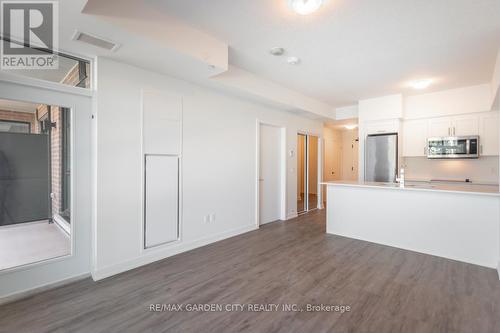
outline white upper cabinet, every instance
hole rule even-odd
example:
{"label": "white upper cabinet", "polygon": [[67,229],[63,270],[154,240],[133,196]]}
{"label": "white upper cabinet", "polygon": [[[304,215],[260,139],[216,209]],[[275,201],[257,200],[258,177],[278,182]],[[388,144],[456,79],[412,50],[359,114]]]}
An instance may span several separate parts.
{"label": "white upper cabinet", "polygon": [[426,156],[426,148],[429,129],[428,123],[429,123],[427,119],[423,119],[421,120],[409,120],[404,122],[403,129],[403,156],[407,157],[414,156]]}
{"label": "white upper cabinet", "polygon": [[470,115],[457,116],[452,118],[451,129],[451,136],[459,136],[478,135],[479,131],[479,116],[472,114]]}
{"label": "white upper cabinet", "polygon": [[425,156],[426,153],[422,147],[422,141],[426,147],[426,142],[428,137],[465,136],[470,136],[479,135],[480,147],[480,155],[485,156],[498,156],[500,147],[499,126],[499,112],[485,112],[449,117],[443,117],[404,121],[403,142],[403,156]]}
{"label": "white upper cabinet", "polygon": [[480,155],[485,156],[495,156],[499,155],[499,119],[498,112],[487,112],[489,113],[484,113],[479,116]]}
{"label": "white upper cabinet", "polygon": [[363,124],[364,133],[365,135],[374,134],[395,133],[399,132],[399,121],[397,120],[384,120],[380,121],[370,121]]}
{"label": "white upper cabinet", "polygon": [[451,132],[452,122],[450,117],[444,117],[442,118],[433,118],[429,120],[429,137],[441,137],[452,136]]}
{"label": "white upper cabinet", "polygon": [[477,135],[479,131],[479,116],[474,114],[469,115],[464,115],[451,117],[447,117],[431,118],[429,121],[429,136],[432,137],[460,136]]}

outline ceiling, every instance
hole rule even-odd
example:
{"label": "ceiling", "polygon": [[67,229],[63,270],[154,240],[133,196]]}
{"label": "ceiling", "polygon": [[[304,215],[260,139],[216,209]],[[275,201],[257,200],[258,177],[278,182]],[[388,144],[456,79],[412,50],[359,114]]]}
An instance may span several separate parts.
{"label": "ceiling", "polygon": [[[490,82],[497,50],[500,45],[500,0],[438,0],[426,1],[404,0],[329,0],[318,12],[308,16],[302,16],[292,13],[287,6],[287,0],[212,0],[208,1],[190,0],[143,0],[146,4],[175,17],[229,44],[230,50],[229,63],[336,107],[353,104],[362,99],[396,93],[412,94],[417,93],[407,87],[408,81],[423,78],[433,78],[435,82],[426,92],[441,90],[482,83]],[[285,57],[274,57],[268,54],[269,48],[278,46],[286,49]],[[287,65],[285,58],[292,55],[300,57],[301,63],[297,66]]]}

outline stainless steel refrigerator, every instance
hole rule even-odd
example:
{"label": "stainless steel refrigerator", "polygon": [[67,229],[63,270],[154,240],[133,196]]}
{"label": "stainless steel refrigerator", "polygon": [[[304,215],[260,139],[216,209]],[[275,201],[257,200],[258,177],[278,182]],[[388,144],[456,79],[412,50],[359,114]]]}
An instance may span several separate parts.
{"label": "stainless steel refrigerator", "polygon": [[389,134],[382,134],[368,135],[366,139],[365,150],[365,181],[378,182],[395,182],[398,171],[398,137],[397,133],[391,133]]}

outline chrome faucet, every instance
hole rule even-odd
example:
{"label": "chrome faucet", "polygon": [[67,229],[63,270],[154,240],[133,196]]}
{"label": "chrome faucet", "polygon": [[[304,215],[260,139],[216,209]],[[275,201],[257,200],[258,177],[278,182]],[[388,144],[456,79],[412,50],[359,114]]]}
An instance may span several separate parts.
{"label": "chrome faucet", "polygon": [[405,173],[404,167],[401,167],[399,175],[399,178],[396,178],[396,182],[398,182],[400,186],[400,187],[404,187],[405,185],[405,176],[404,171]]}

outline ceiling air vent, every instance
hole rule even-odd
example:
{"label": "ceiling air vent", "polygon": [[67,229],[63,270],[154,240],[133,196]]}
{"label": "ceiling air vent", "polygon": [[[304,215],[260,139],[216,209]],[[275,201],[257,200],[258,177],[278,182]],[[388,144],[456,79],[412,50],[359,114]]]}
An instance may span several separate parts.
{"label": "ceiling air vent", "polygon": [[94,46],[103,49],[114,52],[115,51],[119,48],[120,44],[115,43],[109,40],[82,32],[78,31],[75,31],[74,36],[73,34],[72,40],[83,42]]}

